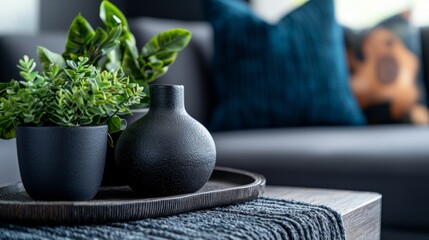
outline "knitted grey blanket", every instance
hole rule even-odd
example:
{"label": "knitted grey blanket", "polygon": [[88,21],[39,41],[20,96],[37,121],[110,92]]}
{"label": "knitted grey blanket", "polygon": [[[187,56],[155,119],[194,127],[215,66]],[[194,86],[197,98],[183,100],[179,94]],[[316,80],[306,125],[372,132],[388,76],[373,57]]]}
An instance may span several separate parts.
{"label": "knitted grey blanket", "polygon": [[246,203],[186,213],[173,216],[129,222],[82,226],[30,227],[4,224],[0,225],[0,239],[134,239],[255,239],[288,239],[292,240],[319,239],[333,240],[340,239],[345,239],[345,235],[341,217],[338,213],[329,208],[291,201],[278,200],[265,198],[260,198]]}

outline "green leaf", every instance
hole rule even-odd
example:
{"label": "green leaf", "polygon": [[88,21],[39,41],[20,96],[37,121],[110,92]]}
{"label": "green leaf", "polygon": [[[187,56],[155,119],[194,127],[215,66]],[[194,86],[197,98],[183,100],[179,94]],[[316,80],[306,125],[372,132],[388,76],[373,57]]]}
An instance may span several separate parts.
{"label": "green leaf", "polygon": [[95,31],[95,33],[94,37],[91,42],[91,46],[95,46],[95,45],[100,43],[106,39],[108,35],[108,33],[103,29],[99,27],[97,27]]}
{"label": "green leaf", "polygon": [[116,27],[119,25],[122,25],[124,33],[129,31],[128,23],[125,16],[124,15],[116,6],[107,0],[103,0],[100,6],[100,19],[104,22],[105,26],[109,29]]}
{"label": "green leaf", "polygon": [[0,82],[0,98],[4,96],[5,94],[6,96],[6,90],[10,85],[10,83],[8,82]]}
{"label": "green leaf", "polygon": [[140,66],[138,62],[138,59],[134,57],[135,55],[131,49],[127,46],[124,51],[124,53],[122,61],[122,67],[123,71],[133,79],[142,79],[143,77],[143,75],[141,71],[140,70]]}
{"label": "green leaf", "polygon": [[2,118],[4,119],[0,119],[0,138],[3,139],[11,139],[16,137],[16,133],[14,121],[8,120],[10,119]]}
{"label": "green leaf", "polygon": [[119,26],[114,27],[110,32],[106,39],[100,44],[100,47],[104,55],[105,54],[106,54],[114,49],[120,44],[120,40],[119,40],[122,28],[120,24]]}
{"label": "green leaf", "polygon": [[158,34],[151,39],[150,41],[146,43],[142,49],[142,54],[144,57],[148,57],[152,55],[162,54],[174,52],[179,52],[189,44],[192,35],[191,32],[185,29],[175,28]]}
{"label": "green leaf", "polygon": [[[88,58],[78,57],[78,61],[72,60],[66,60],[67,67],[61,68],[54,64],[40,75],[34,71],[35,67],[34,60],[25,56],[19,62],[20,72],[25,79],[20,81],[13,80],[9,83],[0,83],[0,138],[12,139],[15,135],[15,125],[26,124],[34,126],[51,126],[55,125],[69,127],[73,126],[109,124],[109,131],[114,132],[126,128],[126,121],[116,115],[130,114],[130,105],[139,104],[144,95],[143,88],[136,84],[130,83],[129,78],[120,69],[112,72],[102,71],[89,63]],[[105,36],[104,42],[109,37]]]}
{"label": "green leaf", "polygon": [[27,55],[24,55],[22,59],[19,60],[19,65],[18,63],[17,67],[24,72],[30,73],[31,72],[35,69],[36,65],[36,62],[35,64],[34,59],[30,59]]}
{"label": "green leaf", "polygon": [[155,55],[156,58],[162,61],[164,66],[168,66],[172,64],[176,59],[177,57],[177,52],[171,52],[167,53],[161,53],[157,55]]}
{"label": "green leaf", "polygon": [[120,130],[122,131],[126,129],[127,125],[127,121],[126,120],[121,118],[121,126]]}
{"label": "green leaf", "polygon": [[94,56],[93,58],[95,58],[96,51],[100,51],[98,49],[100,44],[108,37],[108,33],[103,29],[97,26],[94,37],[91,42],[89,50],[89,57]]}
{"label": "green leaf", "polygon": [[149,58],[149,62],[147,63],[148,65],[149,66],[154,69],[158,69],[163,67],[164,65],[163,61],[158,59],[156,56],[153,56]]}
{"label": "green leaf", "polygon": [[75,60],[79,56],[84,56],[91,42],[95,35],[95,32],[92,27],[86,19],[82,16],[78,14],[73,21],[69,29],[68,34],[66,45],[65,53],[62,55],[67,59],[71,59]]}
{"label": "green leaf", "polygon": [[[134,35],[130,32],[122,32],[122,34],[120,37],[120,46],[117,47],[112,51],[107,54],[106,69],[110,71],[119,69],[121,66],[124,67],[122,64],[124,59],[127,58],[133,61],[129,63],[133,66],[124,66],[128,69],[129,68],[139,69],[138,65],[136,65],[138,57],[138,52]],[[126,57],[124,56],[126,51],[129,51]]]}
{"label": "green leaf", "polygon": [[133,58],[136,59],[139,57],[138,52],[138,50],[136,46],[136,41],[134,35],[131,33],[129,32],[121,36],[121,40],[122,46],[124,49],[128,49],[132,55]]}
{"label": "green leaf", "polygon": [[116,48],[107,54],[107,56],[106,69],[109,71],[116,70],[120,68],[121,66],[122,53],[119,47],[116,47]]}
{"label": "green leaf", "polygon": [[109,119],[107,123],[108,125],[108,131],[109,133],[113,133],[124,130],[125,129],[127,124],[126,120],[120,118],[119,116],[115,115]]}
{"label": "green leaf", "polygon": [[38,46],[37,49],[37,53],[40,61],[42,65],[42,67],[44,71],[48,71],[51,65],[51,64],[55,64],[62,68],[65,66],[65,61],[62,55],[52,52],[44,47]]}
{"label": "green leaf", "polygon": [[21,70],[20,72],[20,76],[24,78],[27,82],[21,81],[22,84],[28,84],[28,86],[33,86],[33,81],[39,76],[38,73],[39,72],[33,72],[36,66],[36,64],[34,61],[34,59],[30,59],[26,54],[23,58],[19,60],[19,64],[16,66]]}
{"label": "green leaf", "polygon": [[97,27],[96,33],[94,39],[91,44],[89,60],[90,64],[92,64],[96,65],[96,64],[101,58],[109,53],[115,49],[120,44],[119,37],[120,39],[121,29],[121,25],[112,28],[108,35],[103,29]]}
{"label": "green leaf", "polygon": [[111,87],[112,83],[111,85],[111,82],[107,81],[102,81],[104,82],[100,82],[99,85],[101,89],[103,89]]}
{"label": "green leaf", "polygon": [[165,75],[168,70],[168,67],[162,67],[164,68],[156,69],[151,69],[145,70],[144,74],[145,78],[145,80],[147,83],[151,83],[152,82],[156,79],[164,75]]}

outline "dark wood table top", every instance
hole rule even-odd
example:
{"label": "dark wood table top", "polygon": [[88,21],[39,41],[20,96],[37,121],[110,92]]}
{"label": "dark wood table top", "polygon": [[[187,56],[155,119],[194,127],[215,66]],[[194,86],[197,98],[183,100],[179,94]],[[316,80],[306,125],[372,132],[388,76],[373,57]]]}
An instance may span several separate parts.
{"label": "dark wood table top", "polygon": [[344,225],[347,239],[352,240],[360,239],[371,240],[376,240],[380,239],[381,216],[381,201],[382,197],[379,193],[338,190],[302,188],[277,186],[267,186],[265,190],[264,196],[274,198],[299,201],[312,204],[327,206],[340,213],[343,218]]}

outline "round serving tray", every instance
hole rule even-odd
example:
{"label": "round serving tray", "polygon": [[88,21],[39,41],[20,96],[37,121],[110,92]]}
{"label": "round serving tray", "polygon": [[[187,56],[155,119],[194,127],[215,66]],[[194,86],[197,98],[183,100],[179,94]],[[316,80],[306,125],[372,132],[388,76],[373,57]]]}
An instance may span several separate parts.
{"label": "round serving tray", "polygon": [[137,220],[147,218],[166,216],[196,210],[242,202],[254,199],[262,194],[265,186],[265,178],[261,175],[235,169],[216,167],[210,179],[201,190],[195,193],[156,198],[141,198],[127,186],[113,187],[102,187],[94,199],[90,201],[71,202],[67,201],[33,201],[26,193],[22,183],[13,184],[0,188],[0,222],[7,223],[23,224],[52,225],[104,223],[108,222]]}

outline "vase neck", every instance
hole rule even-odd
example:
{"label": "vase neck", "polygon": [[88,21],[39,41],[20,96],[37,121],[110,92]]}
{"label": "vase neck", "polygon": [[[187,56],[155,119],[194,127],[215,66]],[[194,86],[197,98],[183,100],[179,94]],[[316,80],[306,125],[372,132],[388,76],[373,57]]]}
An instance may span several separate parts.
{"label": "vase neck", "polygon": [[185,110],[184,101],[184,87],[181,85],[150,85],[150,92],[151,99],[150,108],[163,108],[179,110]]}

